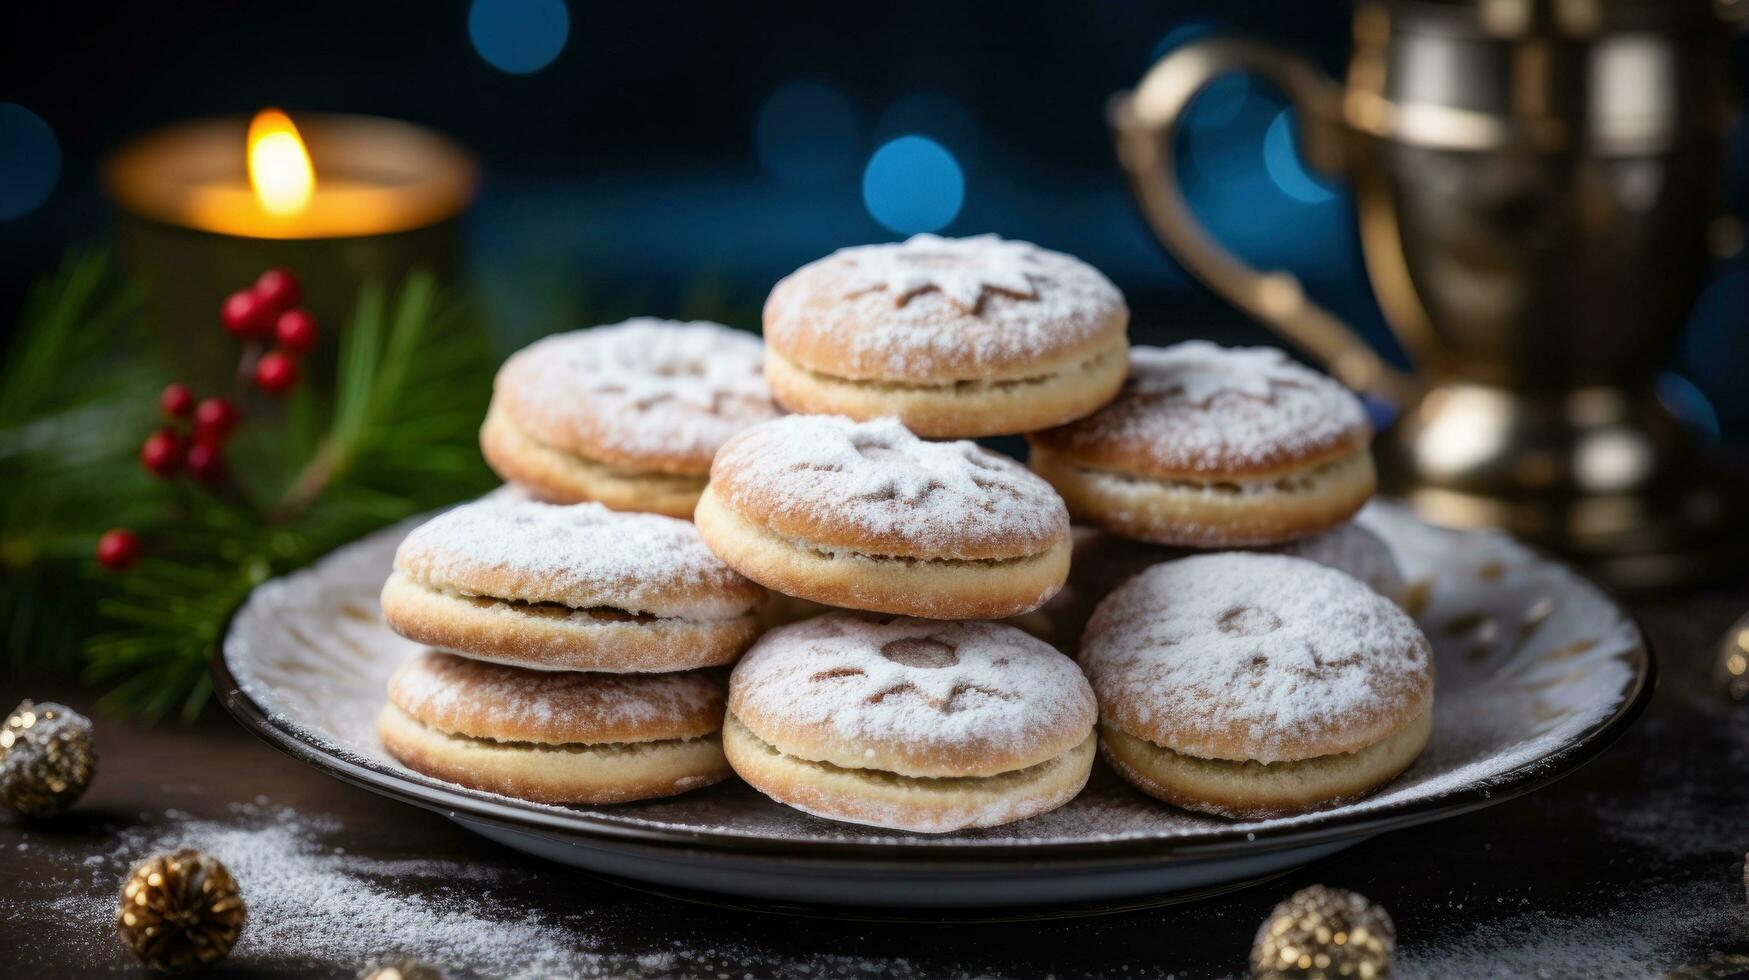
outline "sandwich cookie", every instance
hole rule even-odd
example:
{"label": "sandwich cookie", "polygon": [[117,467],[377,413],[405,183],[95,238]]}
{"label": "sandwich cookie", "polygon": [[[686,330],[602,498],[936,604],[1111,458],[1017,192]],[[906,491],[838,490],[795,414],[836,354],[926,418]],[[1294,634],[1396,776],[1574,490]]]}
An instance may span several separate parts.
{"label": "sandwich cookie", "polygon": [[761,611],[766,592],[713,557],[689,522],[655,515],[614,512],[598,504],[561,505],[491,498],[459,506],[414,529],[399,547],[381,598],[383,617],[394,631],[414,641],[476,658],[537,669],[624,672],[664,672],[732,663],[754,640],[763,626]]}
{"label": "sandwich cookie", "polygon": [[1411,764],[1428,741],[1432,720],[1433,666],[1428,642],[1413,621],[1396,605],[1344,573],[1286,556],[1231,553],[1187,558],[1154,566],[1128,581],[1101,604],[1088,624],[1079,659],[1099,699],[1102,755],[1122,777],[1152,796],[1189,809],[1236,818],[1258,818],[1303,812],[1361,798],[1394,778]]}
{"label": "sandwich cookie", "polygon": [[990,622],[944,622],[837,612],[774,630],[761,639],[731,675],[729,712],[724,724],[724,748],[735,772],[760,792],[790,806],[828,819],[931,834],[1005,824],[1054,809],[1072,799],[1086,783],[1095,751],[1095,701],[1086,681],[1070,659],[1016,628]]}
{"label": "sandwich cookie", "polygon": [[1012,434],[1059,424],[1087,415],[1114,397],[1124,377],[1128,311],[1120,292],[1100,272],[1070,256],[992,235],[953,240],[923,233],[902,243],[846,248],[804,267],[776,284],[765,306],[766,376],[778,401],[791,411],[843,415],[863,421],[892,415],[921,436],[941,438]]}
{"label": "sandwich cookie", "polygon": [[694,519],[710,550],[741,574],[781,593],[835,606],[941,619],[1000,618],[1035,609],[1063,585],[1070,558],[1069,525],[1064,505],[1050,486],[1014,461],[967,442],[923,442],[892,418],[859,424],[843,417],[793,415],[754,427],[731,439],[718,454]]}
{"label": "sandwich cookie", "polygon": [[780,415],[762,377],[763,349],[758,337],[714,323],[689,323],[639,318],[622,323],[548,336],[512,356],[499,371],[481,438],[482,452],[496,473],[555,503],[597,501],[615,509],[689,517],[706,481],[713,453],[736,431]]}
{"label": "sandwich cookie", "polygon": [[1127,536],[1158,543],[1200,548],[1241,548],[1275,544],[1334,528],[1357,512],[1374,491],[1375,477],[1369,446],[1371,428],[1360,400],[1337,382],[1289,360],[1282,352],[1268,348],[1222,348],[1200,340],[1163,348],[1138,347],[1131,352],[1130,377],[1118,399],[1089,418],[1028,436],[1031,466],[1059,489],[1075,518]]}
{"label": "sandwich cookie", "polygon": [[389,753],[415,771],[474,789],[546,803],[610,803],[673,795],[720,781],[729,775],[720,734],[725,694],[720,670],[643,675],[535,671],[471,660],[439,651],[424,651],[403,664],[390,679],[389,700],[378,718],[379,736]]}

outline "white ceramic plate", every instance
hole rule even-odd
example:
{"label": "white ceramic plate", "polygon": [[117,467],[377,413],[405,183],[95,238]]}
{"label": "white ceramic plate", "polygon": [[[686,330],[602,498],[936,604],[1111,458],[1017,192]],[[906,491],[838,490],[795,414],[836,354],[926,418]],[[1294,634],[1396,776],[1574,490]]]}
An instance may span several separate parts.
{"label": "white ceramic plate", "polygon": [[1572,770],[1618,737],[1650,696],[1653,664],[1639,628],[1615,602],[1569,569],[1499,535],[1439,529],[1419,522],[1397,504],[1375,503],[1360,517],[1394,548],[1411,587],[1406,604],[1427,632],[1438,662],[1434,728],[1427,751],[1400,779],[1365,801],[1299,817],[1237,823],[1180,811],[1142,796],[1099,767],[1082,796],[1054,813],[1000,828],[936,836],[890,832],[818,819],[778,805],[735,781],[671,799],[608,807],[551,807],[475,791],[413,773],[384,754],[373,729],[388,675],[416,647],[392,634],[379,619],[376,595],[408,523],[371,535],[307,569],[259,587],[236,616],[212,668],[224,703],[246,726],[280,748],[343,779],[438,812],[503,843],[550,859],[671,889],[713,892],[770,902],[915,909],[1133,903],[1144,897],[1196,894],[1277,873],[1389,829],[1440,819],[1528,791]]}

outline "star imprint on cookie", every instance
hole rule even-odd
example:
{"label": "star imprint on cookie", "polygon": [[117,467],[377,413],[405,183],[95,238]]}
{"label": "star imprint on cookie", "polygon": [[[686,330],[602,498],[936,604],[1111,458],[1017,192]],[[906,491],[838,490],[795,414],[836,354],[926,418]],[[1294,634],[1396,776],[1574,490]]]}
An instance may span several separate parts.
{"label": "star imprint on cookie", "polygon": [[904,306],[917,294],[935,289],[963,312],[977,313],[986,290],[1001,292],[1018,298],[1036,300],[1039,294],[1034,279],[1043,275],[1039,249],[1030,243],[1004,240],[993,234],[957,239],[944,238],[930,234],[919,234],[902,243],[859,247],[839,252],[856,267],[845,295],[852,297],[875,291],[887,291],[896,306]]}
{"label": "star imprint on cookie", "polygon": [[827,656],[838,655],[844,662],[809,675],[811,684],[853,684],[859,700],[872,706],[897,698],[911,698],[941,714],[952,714],[980,700],[1009,702],[1017,700],[1017,694],[999,688],[989,670],[1008,667],[1009,659],[1001,656],[971,664],[962,664],[958,647],[949,636],[938,632],[917,635],[931,625],[897,619],[877,631],[898,635],[880,645],[877,659],[859,651],[850,654],[827,639],[820,652]]}
{"label": "star imprint on cookie", "polygon": [[1304,370],[1279,350],[1265,347],[1226,348],[1204,341],[1188,341],[1163,349],[1137,349],[1132,351],[1133,370],[1132,383],[1135,395],[1164,399],[1181,399],[1199,407],[1205,407],[1218,395],[1229,393],[1264,401],[1272,401],[1274,385],[1303,386],[1300,374]]}

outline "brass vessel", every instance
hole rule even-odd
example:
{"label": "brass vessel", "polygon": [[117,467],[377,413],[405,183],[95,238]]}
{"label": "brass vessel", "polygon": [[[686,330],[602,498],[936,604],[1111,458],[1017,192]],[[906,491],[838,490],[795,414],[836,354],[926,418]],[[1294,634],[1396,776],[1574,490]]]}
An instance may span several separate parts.
{"label": "brass vessel", "polygon": [[[1722,138],[1731,114],[1727,47],[1736,6],[1679,0],[1377,0],[1356,8],[1354,50],[1346,84],[1336,84],[1301,57],[1252,40],[1211,38],[1178,49],[1154,65],[1135,90],[1115,97],[1110,114],[1120,157],[1147,219],[1180,263],[1230,302],[1271,326],[1350,385],[1396,402],[1402,413],[1377,446],[1386,485],[1436,522],[1503,528],[1569,557],[1607,581],[1627,587],[1663,586],[1709,577],[1741,553],[1746,496],[1712,468],[1653,395],[1653,380],[1675,346],[1717,252],[1741,238],[1721,209]],[[1277,84],[1296,108],[1302,156],[1319,172],[1350,181],[1368,276],[1389,324],[1417,364],[1413,377],[1391,369],[1349,328],[1306,296],[1291,273],[1251,269],[1214,241],[1193,218],[1174,173],[1174,135],[1186,106],[1208,84],[1230,72],[1255,73]]]}

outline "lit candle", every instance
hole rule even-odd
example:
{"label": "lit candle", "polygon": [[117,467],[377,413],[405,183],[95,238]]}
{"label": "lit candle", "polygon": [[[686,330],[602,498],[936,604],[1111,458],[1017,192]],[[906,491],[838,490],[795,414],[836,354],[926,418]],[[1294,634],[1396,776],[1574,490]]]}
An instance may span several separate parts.
{"label": "lit candle", "polygon": [[[311,113],[294,116],[266,108],[252,118],[207,119],[176,125],[146,135],[113,154],[103,170],[103,185],[125,214],[119,234],[121,261],[147,286],[148,318],[175,336],[197,338],[214,325],[224,296],[249,284],[267,266],[285,266],[297,272],[305,285],[305,301],[321,319],[334,323],[349,313],[361,283],[375,279],[391,286],[417,266],[453,278],[459,256],[455,224],[473,198],[478,170],[471,156],[444,136],[414,124],[374,117]],[[214,356],[211,370],[226,370],[226,358]]]}

